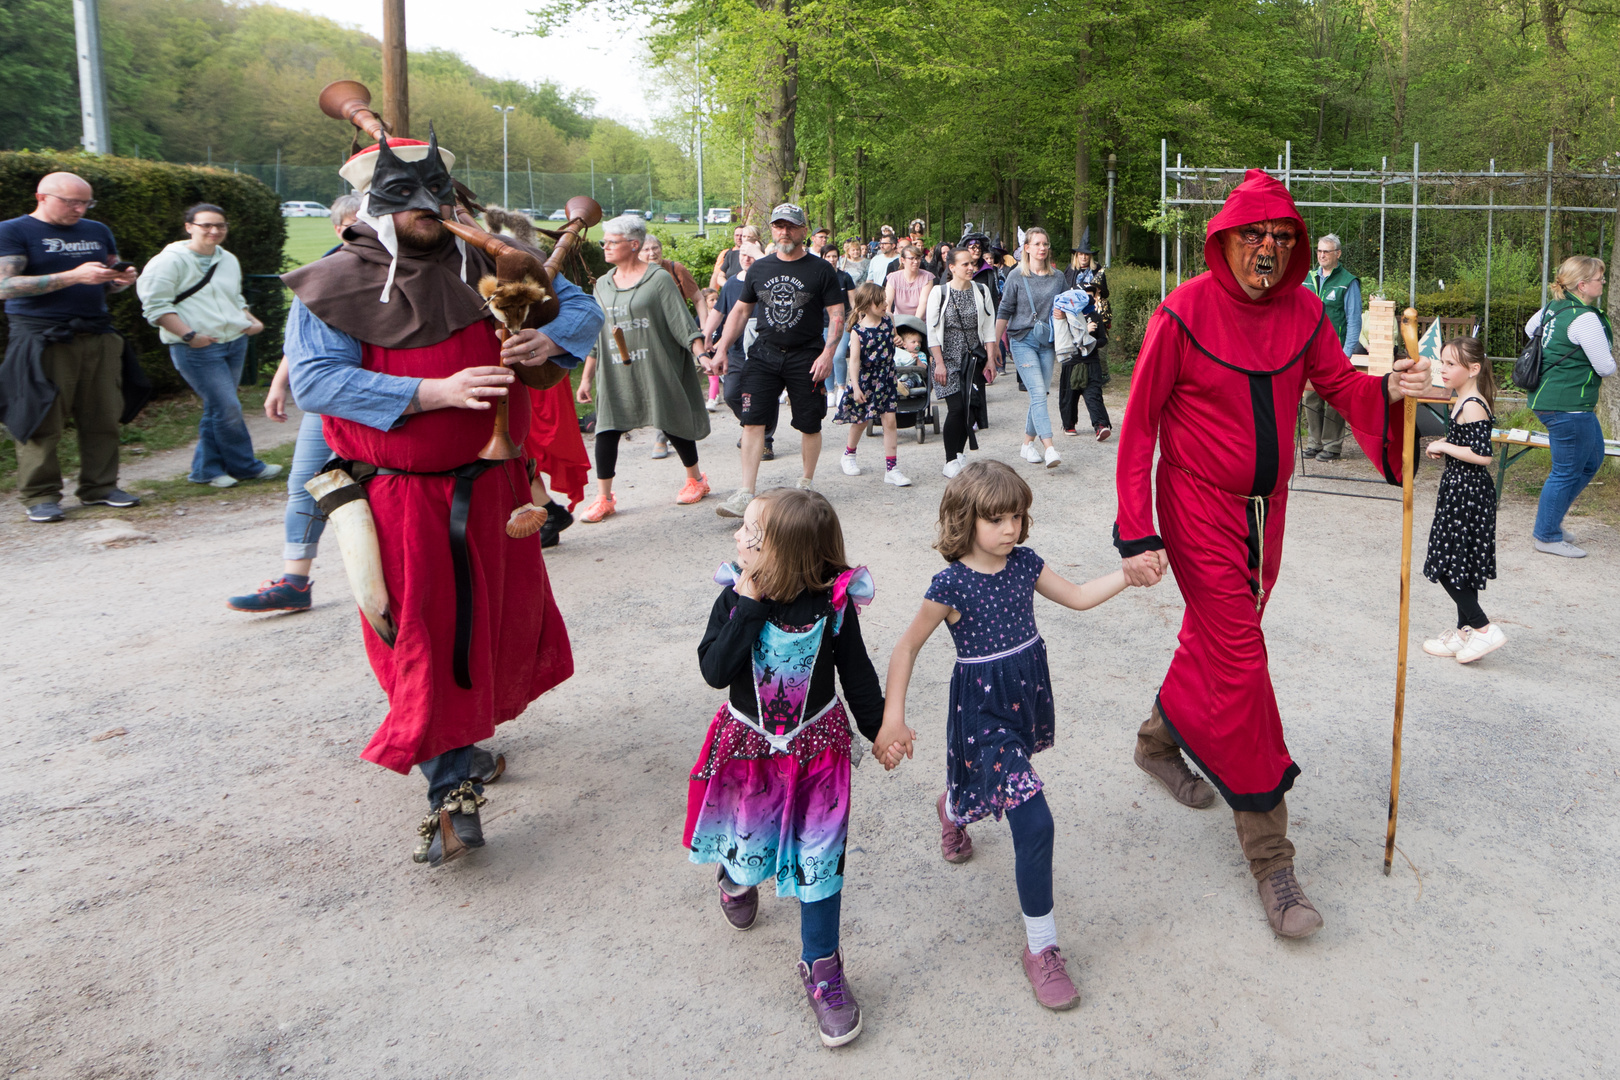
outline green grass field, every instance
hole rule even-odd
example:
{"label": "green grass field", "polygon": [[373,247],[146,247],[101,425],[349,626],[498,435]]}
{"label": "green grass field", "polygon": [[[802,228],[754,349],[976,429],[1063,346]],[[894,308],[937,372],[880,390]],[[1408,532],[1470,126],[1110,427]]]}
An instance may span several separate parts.
{"label": "green grass field", "polygon": [[284,247],[284,254],[294,267],[301,266],[318,258],[333,246],[337,241],[328,217],[313,218],[286,218],[287,238]]}

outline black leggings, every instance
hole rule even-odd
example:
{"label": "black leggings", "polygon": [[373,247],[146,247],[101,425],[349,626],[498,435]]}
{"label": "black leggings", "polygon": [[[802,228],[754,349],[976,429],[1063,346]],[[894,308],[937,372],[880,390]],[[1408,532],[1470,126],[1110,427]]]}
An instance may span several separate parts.
{"label": "black leggings", "polygon": [[1458,607],[1458,629],[1466,628],[1479,629],[1489,625],[1489,620],[1479,604],[1477,589],[1458,587],[1448,580],[1442,579],[1440,583]]}
{"label": "black leggings", "polygon": [[1055,832],[1054,822],[1043,792],[1038,792],[1023,803],[1006,811],[1005,815],[1012,833],[1015,855],[1015,874],[1020,906],[1025,916],[1042,917],[1053,911],[1053,843]]}
{"label": "black leggings", "polygon": [[946,399],[946,417],[943,424],[942,431],[947,463],[961,454],[966,446],[968,433],[968,410],[964,402],[962,393],[958,392]]}
{"label": "black leggings", "polygon": [[[595,439],[595,469],[598,479],[610,479],[615,477],[620,437],[625,433],[617,430],[597,431]],[[676,451],[683,465],[689,468],[697,465],[699,459],[696,442],[666,433],[667,441]]]}

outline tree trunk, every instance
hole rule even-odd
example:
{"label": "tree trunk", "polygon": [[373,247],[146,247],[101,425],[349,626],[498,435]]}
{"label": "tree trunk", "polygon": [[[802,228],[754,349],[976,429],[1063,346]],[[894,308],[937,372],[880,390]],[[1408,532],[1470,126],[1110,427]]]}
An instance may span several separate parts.
{"label": "tree trunk", "polygon": [[1410,53],[1412,0],[1404,0],[1400,24],[1399,63],[1393,89],[1394,136],[1391,150],[1398,151],[1403,148],[1405,140],[1404,125],[1406,117],[1407,93],[1410,77]]}
{"label": "tree trunk", "polygon": [[[796,42],[788,35],[770,42],[776,51],[764,61],[764,82],[754,116],[753,158],[749,181],[745,220],[758,225],[767,225],[773,207],[787,200],[796,175],[799,158],[796,146],[795,124],[797,103],[798,51]],[[762,10],[779,12],[787,22],[793,18],[793,0],[757,0]]]}
{"label": "tree trunk", "polygon": [[1076,83],[1078,107],[1076,113],[1075,187],[1071,215],[1071,246],[1079,246],[1089,219],[1089,163],[1091,127],[1090,112],[1087,100],[1091,35],[1089,30],[1083,35],[1081,47],[1076,56]]}
{"label": "tree trunk", "polygon": [[827,144],[828,148],[827,185],[828,194],[825,221],[825,225],[835,236],[838,230],[837,223],[836,154],[836,117],[830,108],[827,123]]}
{"label": "tree trunk", "polygon": [[855,191],[856,205],[855,217],[860,237],[864,240],[869,238],[870,234],[867,227],[867,213],[864,180],[864,148],[858,146],[856,150],[856,187]]}
{"label": "tree trunk", "polygon": [[[1620,375],[1616,375],[1601,381],[1597,414],[1608,436],[1612,438],[1620,437]],[[1620,275],[1615,275],[1612,269],[1620,263],[1620,225],[1617,225],[1610,259],[1608,265],[1611,269],[1608,294],[1608,313],[1612,324],[1620,319]],[[1620,220],[1620,193],[1617,193],[1617,220]],[[1620,358],[1620,350],[1614,353]]]}

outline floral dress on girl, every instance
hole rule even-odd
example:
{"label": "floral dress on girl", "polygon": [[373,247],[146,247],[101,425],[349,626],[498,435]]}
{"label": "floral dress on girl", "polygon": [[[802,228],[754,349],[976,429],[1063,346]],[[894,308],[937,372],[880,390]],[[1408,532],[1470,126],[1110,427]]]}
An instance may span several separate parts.
{"label": "floral dress on girl", "polygon": [[832,685],[835,669],[863,736],[874,739],[882,722],[883,694],[860,634],[857,608],[872,601],[872,579],[864,567],[843,572],[828,593],[806,593],[784,604],[736,594],[737,567],[727,562],[714,575],[723,587],[699,650],[706,680],[730,686],[729,700],[716,712],[689,780],[688,809],[683,840],[693,863],[721,863],[730,881],[751,887],[774,877],[778,896],[793,896],[803,902],[820,901],[841,892],[850,807],[851,734],[848,716]]}
{"label": "floral dress on girl", "polygon": [[857,323],[854,328],[860,347],[860,365],[859,386],[866,399],[864,403],[855,401],[853,394],[843,394],[833,421],[840,424],[861,423],[877,420],[884,414],[896,412],[898,398],[894,365],[894,333],[892,319],[885,314],[877,327],[867,327]]}
{"label": "floral dress on girl", "polygon": [[[1423,571],[1423,576],[1434,583],[1447,582],[1461,589],[1484,590],[1487,580],[1496,578],[1495,546],[1497,505],[1495,487],[1488,467],[1447,456],[1440,482]],[[1472,397],[1459,404],[1449,419],[1446,442],[1467,448],[1487,458],[1492,456],[1491,426],[1493,418],[1483,399]],[[1467,400],[1478,401],[1486,410],[1486,416],[1473,422],[1460,422],[1458,417]]]}
{"label": "floral dress on girl", "polygon": [[1042,790],[1042,784],[1029,759],[1055,742],[1055,716],[1046,648],[1033,619],[1035,584],[1045,566],[1043,558],[1023,546],[1014,548],[1001,572],[983,575],[957,560],[934,576],[924,598],[952,607],[962,616],[949,626],[958,656],[951,678],[947,724],[947,814],[960,826],[992,815],[998,818]]}

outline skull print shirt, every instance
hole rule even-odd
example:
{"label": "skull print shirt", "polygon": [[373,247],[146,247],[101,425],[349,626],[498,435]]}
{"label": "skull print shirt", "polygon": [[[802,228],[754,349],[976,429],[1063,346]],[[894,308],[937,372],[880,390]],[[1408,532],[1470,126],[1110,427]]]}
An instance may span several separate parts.
{"label": "skull print shirt", "polygon": [[814,346],[819,350],[823,343],[823,315],[828,309],[844,304],[844,294],[834,269],[822,259],[806,254],[795,260],[784,260],[774,253],[755,262],[746,274],[740,300],[755,305],[754,314],[758,341],[784,351],[792,351]]}

